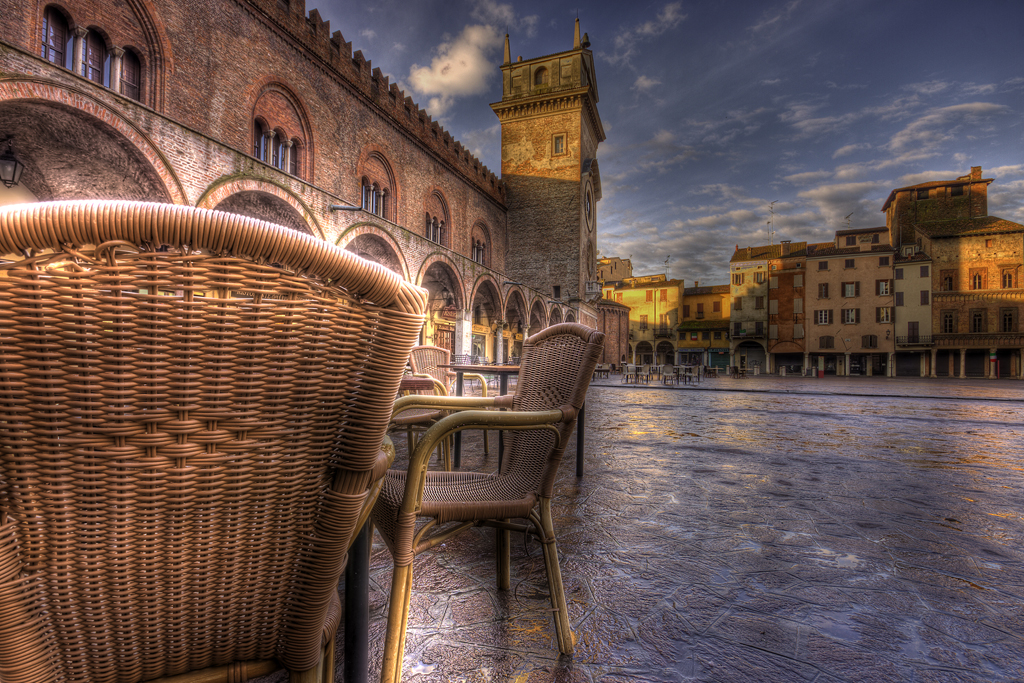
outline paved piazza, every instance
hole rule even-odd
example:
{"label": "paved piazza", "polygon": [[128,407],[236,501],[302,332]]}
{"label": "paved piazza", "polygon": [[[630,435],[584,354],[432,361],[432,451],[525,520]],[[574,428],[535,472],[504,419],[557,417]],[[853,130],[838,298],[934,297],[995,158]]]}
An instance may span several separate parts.
{"label": "paved piazza", "polygon": [[[573,445],[567,453],[553,508],[577,649],[572,660],[557,657],[541,553],[537,543],[513,538],[512,590],[505,595],[495,589],[492,530],[477,529],[416,560],[405,681],[691,681],[836,683],[843,681],[936,683],[1024,680],[1024,383],[1014,381],[755,378],[707,380],[697,388],[626,387],[616,377],[593,384],[588,397],[586,475],[575,479]],[[391,558],[378,539],[372,556],[371,681],[378,676]],[[465,457],[464,467],[495,467],[492,458]]]}

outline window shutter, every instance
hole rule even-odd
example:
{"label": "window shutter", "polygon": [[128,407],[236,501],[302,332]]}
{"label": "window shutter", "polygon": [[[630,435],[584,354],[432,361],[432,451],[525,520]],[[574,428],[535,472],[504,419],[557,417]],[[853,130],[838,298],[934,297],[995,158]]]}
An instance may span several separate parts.
{"label": "window shutter", "polygon": [[895,292],[895,306],[904,306],[904,292]]}
{"label": "window shutter", "polygon": [[769,315],[778,315],[778,300],[773,299],[769,301]]}
{"label": "window shutter", "polygon": [[894,272],[894,279],[897,280],[902,280],[903,278],[903,269],[901,268],[897,268]]}
{"label": "window shutter", "polygon": [[769,289],[778,289],[779,285],[779,281],[777,276],[771,276],[769,279]]}
{"label": "window shutter", "polygon": [[794,339],[802,339],[804,336],[804,328],[802,324],[794,324]]}
{"label": "window shutter", "polygon": [[803,313],[803,298],[797,298],[793,300],[794,309],[794,313],[799,314]]}
{"label": "window shutter", "polygon": [[854,323],[860,323],[860,309],[858,308],[859,309],[854,309]]}
{"label": "window shutter", "polygon": [[860,294],[860,290],[859,286],[861,282],[857,281],[854,284],[854,296],[859,296]]}
{"label": "window shutter", "polygon": [[795,274],[794,277],[794,287],[803,287],[803,274]]}
{"label": "window shutter", "polygon": [[769,325],[769,339],[778,340],[778,325]]}

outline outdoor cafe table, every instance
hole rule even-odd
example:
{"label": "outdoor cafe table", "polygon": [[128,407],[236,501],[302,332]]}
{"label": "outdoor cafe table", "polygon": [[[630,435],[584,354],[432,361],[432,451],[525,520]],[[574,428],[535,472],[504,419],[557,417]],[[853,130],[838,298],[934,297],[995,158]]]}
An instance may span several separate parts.
{"label": "outdoor cafe table", "polygon": [[[456,396],[462,396],[464,389],[464,373],[479,374],[497,374],[499,378],[499,387],[500,395],[507,395],[507,383],[509,375],[519,375],[520,365],[477,365],[455,364],[439,364],[438,367],[448,368],[456,373]],[[576,473],[577,477],[582,477],[584,472],[583,463],[583,451],[585,432],[585,405],[580,409],[577,419],[577,454]],[[461,462],[461,432],[457,432],[455,436],[453,467],[458,468]],[[499,430],[499,468],[503,451],[503,434]]]}

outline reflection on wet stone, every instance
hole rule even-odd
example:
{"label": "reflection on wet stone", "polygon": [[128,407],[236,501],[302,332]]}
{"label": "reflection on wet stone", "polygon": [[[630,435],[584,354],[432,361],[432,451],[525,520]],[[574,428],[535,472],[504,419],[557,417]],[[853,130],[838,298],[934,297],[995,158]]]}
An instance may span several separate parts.
{"label": "reflection on wet stone", "polygon": [[[487,681],[798,683],[964,681],[993,682],[1024,681],[1024,455],[1024,382],[915,383],[900,399],[881,396],[899,384],[868,380],[833,390],[830,383],[794,382],[783,386],[821,388],[814,396],[778,392],[768,379],[743,379],[745,392],[729,391],[737,380],[714,379],[699,390],[622,387],[616,377],[590,387],[584,478],[575,479],[575,439],[569,442],[553,505],[559,553],[577,648],[573,659],[558,656],[540,545],[512,534],[512,591],[496,589],[493,529],[477,529],[416,558],[404,680],[412,682]],[[392,560],[378,539],[371,560],[371,680],[378,678]],[[479,435],[466,432],[463,470],[496,468],[496,455],[481,456]],[[925,392],[958,400],[913,396]]]}

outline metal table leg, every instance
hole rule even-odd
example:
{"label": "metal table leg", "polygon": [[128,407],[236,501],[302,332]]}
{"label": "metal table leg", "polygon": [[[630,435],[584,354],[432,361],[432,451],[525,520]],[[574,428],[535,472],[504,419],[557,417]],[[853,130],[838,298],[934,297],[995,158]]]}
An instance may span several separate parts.
{"label": "metal table leg", "polygon": [[[505,396],[507,393],[508,377],[506,373],[499,373],[499,377],[500,395]],[[501,467],[503,454],[503,431],[499,429],[498,456],[498,462],[499,472]]]}
{"label": "metal table leg", "polygon": [[576,477],[582,477],[584,473],[584,452],[585,430],[585,403],[580,409],[577,419],[577,450]]}
{"label": "metal table leg", "polygon": [[368,631],[369,623],[368,594],[369,556],[372,525],[368,521],[359,532],[350,550],[345,574],[344,635],[344,667],[343,671],[345,683],[367,683],[368,675]]}
{"label": "metal table leg", "polygon": [[[461,464],[462,431],[458,431],[454,437],[453,469],[458,469]],[[464,373],[456,370],[456,396],[462,396],[464,392]]]}

